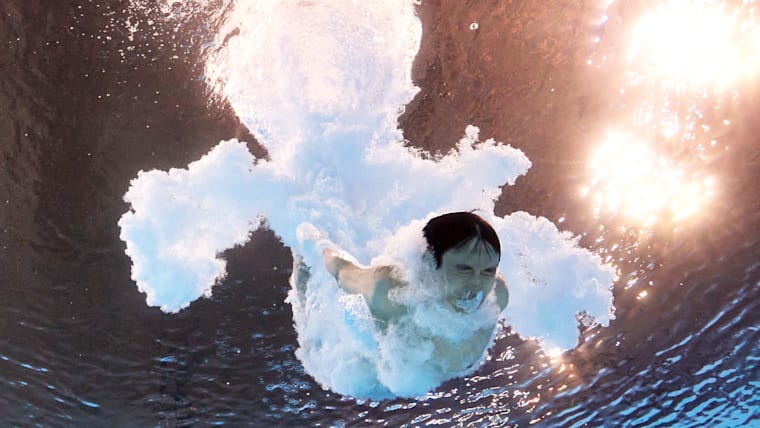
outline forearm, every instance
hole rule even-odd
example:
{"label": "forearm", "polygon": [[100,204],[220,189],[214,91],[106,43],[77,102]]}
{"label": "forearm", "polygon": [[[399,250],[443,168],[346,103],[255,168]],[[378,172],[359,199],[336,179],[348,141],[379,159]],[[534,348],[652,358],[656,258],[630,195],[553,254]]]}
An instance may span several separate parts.
{"label": "forearm", "polygon": [[333,248],[326,248],[323,252],[323,260],[326,268],[337,281],[338,285],[346,292],[352,294],[367,294],[366,285],[364,279],[364,269],[358,266],[351,261],[342,256],[342,252]]}

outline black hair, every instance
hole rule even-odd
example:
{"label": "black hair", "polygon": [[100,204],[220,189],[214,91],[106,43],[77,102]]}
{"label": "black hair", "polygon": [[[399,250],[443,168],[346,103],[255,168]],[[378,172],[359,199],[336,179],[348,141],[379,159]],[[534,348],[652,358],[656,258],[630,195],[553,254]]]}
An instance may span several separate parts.
{"label": "black hair", "polygon": [[432,251],[436,261],[436,268],[440,267],[444,253],[463,244],[473,238],[478,238],[490,244],[500,256],[501,251],[499,238],[492,226],[481,217],[471,212],[452,212],[430,219],[422,231],[428,244],[428,248]]}

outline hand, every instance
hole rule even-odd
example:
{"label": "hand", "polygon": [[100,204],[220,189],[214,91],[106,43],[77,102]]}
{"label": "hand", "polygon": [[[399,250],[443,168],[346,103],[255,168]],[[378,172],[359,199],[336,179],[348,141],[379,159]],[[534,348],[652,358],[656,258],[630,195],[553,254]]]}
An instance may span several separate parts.
{"label": "hand", "polygon": [[294,257],[294,263],[293,272],[291,280],[295,285],[298,292],[299,299],[303,302],[304,301],[307,288],[308,281],[311,276],[310,268],[304,263],[302,258],[298,256]]}
{"label": "hand", "polygon": [[331,246],[325,246],[322,251],[323,260],[326,268],[331,275],[337,279],[339,278],[339,274],[341,269],[348,264],[351,263],[344,258],[343,257],[343,252]]}

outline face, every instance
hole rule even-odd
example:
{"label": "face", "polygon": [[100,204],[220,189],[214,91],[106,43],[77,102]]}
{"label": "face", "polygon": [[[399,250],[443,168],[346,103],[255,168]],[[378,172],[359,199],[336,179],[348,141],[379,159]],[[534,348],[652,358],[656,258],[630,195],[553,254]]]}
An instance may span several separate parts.
{"label": "face", "polygon": [[457,247],[449,250],[443,254],[440,266],[438,270],[441,276],[446,298],[453,308],[460,312],[470,313],[477,310],[493,287],[500,256],[489,243],[474,238]]}

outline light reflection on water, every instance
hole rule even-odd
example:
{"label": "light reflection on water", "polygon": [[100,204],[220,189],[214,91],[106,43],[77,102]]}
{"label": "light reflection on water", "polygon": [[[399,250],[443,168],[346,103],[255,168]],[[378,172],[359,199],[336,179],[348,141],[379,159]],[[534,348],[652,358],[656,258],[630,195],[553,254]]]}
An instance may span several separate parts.
{"label": "light reflection on water", "polygon": [[719,1],[695,1],[669,0],[654,5],[634,24],[628,42],[628,61],[640,72],[648,77],[687,83],[695,86],[724,87],[733,85],[740,79],[753,76],[757,69],[758,39],[759,30],[755,28],[754,1],[745,1],[742,5],[731,6],[733,2]]}
{"label": "light reflection on water", "polygon": [[[676,229],[694,217],[714,201],[720,185],[709,165],[710,153],[728,147],[713,137],[715,129],[730,127],[730,120],[720,116],[725,102],[735,102],[742,84],[751,83],[758,71],[760,48],[760,28],[756,28],[754,0],[748,0],[733,6],[729,2],[672,0],[652,3],[629,27],[625,40],[616,42],[623,53],[621,72],[627,75],[613,102],[622,105],[625,113],[617,122],[605,125],[611,128],[593,150],[588,167],[589,183],[581,188],[581,196],[590,200],[596,217],[620,216],[623,222],[648,229],[664,225]],[[592,57],[587,64],[600,66]],[[599,22],[607,23],[609,17],[605,15]]]}
{"label": "light reflection on water", "polygon": [[592,199],[596,216],[621,214],[627,220],[645,227],[652,227],[658,219],[663,217],[675,224],[697,213],[699,209],[711,200],[714,192],[714,179],[710,176],[701,179],[678,165],[676,161],[654,151],[652,144],[636,140],[633,136],[613,133],[596,151],[589,165],[592,178],[589,186],[583,188],[582,195]]}
{"label": "light reflection on water", "polygon": [[[62,243],[50,251],[36,239],[34,280],[1,286],[0,326],[0,340],[0,412],[18,425],[95,425],[110,421],[116,426],[226,423],[237,426],[337,424],[450,425],[455,423],[498,426],[513,423],[559,426],[647,424],[706,426],[714,417],[740,425],[757,406],[760,296],[759,264],[746,262],[747,253],[757,259],[756,220],[726,198],[730,171],[714,166],[716,157],[740,144],[723,137],[741,123],[729,112],[744,95],[746,82],[719,76],[725,69],[707,63],[708,72],[692,79],[679,75],[685,71],[670,64],[662,71],[652,70],[653,60],[630,63],[626,53],[626,39],[600,34],[600,49],[588,67],[606,73],[621,71],[625,78],[616,86],[597,88],[610,93],[612,108],[621,110],[620,121],[600,122],[590,155],[607,146],[611,127],[626,144],[641,144],[642,159],[656,175],[682,174],[671,196],[690,209],[678,218],[669,203],[652,203],[655,222],[645,227],[647,215],[615,216],[602,204],[598,213],[600,231],[583,230],[599,240],[594,248],[624,271],[617,291],[620,319],[608,330],[590,326],[577,350],[550,358],[506,333],[501,334],[488,362],[472,377],[452,381],[422,400],[362,402],[324,392],[301,368],[292,351],[295,341],[289,309],[282,303],[287,285],[287,254],[258,259],[275,247],[253,248],[263,241],[258,239],[229,266],[239,268],[213,297],[175,319],[148,310],[128,279],[118,239],[104,233],[70,233],[77,221],[58,214],[64,203],[35,213],[67,232],[56,236],[74,236],[75,250]],[[106,168],[122,169],[127,180],[138,167],[155,167],[156,159],[132,154],[163,150],[162,162],[171,163],[164,148],[138,144],[143,140],[165,144],[167,135],[140,134],[145,118],[121,105],[98,105],[76,133],[78,141],[90,122],[97,128],[128,129],[136,135],[110,140],[98,129],[98,153]],[[754,24],[754,1],[709,3],[698,11],[720,9],[722,18],[738,23],[730,37],[745,37],[756,45],[736,45],[728,54],[744,55],[746,67],[754,67],[760,38]],[[178,31],[161,33],[145,25],[133,35],[146,50],[130,63],[144,66],[146,56],[163,65],[189,61],[181,42],[171,42]],[[83,84],[82,91],[107,88],[114,93],[109,102],[171,93],[169,82],[144,94],[122,88],[146,85],[154,75],[122,74],[123,86],[107,86],[105,79]],[[652,229],[658,226],[701,232],[707,223],[700,214],[721,201],[728,221],[712,225],[705,237],[664,238]],[[628,190],[648,196],[640,187],[661,190],[660,182],[650,181],[634,168],[635,181],[623,174],[615,190],[620,201]],[[150,110],[151,129],[189,127],[205,111],[180,122],[161,120],[161,111]],[[95,188],[74,188],[62,193],[67,199],[86,193],[89,207],[109,206]],[[602,164],[595,169],[587,167],[589,194],[611,184],[594,175],[616,176]],[[180,53],[180,60],[164,61],[147,50],[160,42]],[[467,28],[468,36],[486,35],[494,21],[484,16],[467,16],[466,25],[479,22],[478,34]],[[124,208],[79,217],[110,223]],[[633,28],[633,14],[607,20],[607,27]],[[190,134],[177,151],[208,149],[186,146],[209,139]],[[101,184],[105,173],[91,174],[86,166],[76,174]],[[122,55],[115,53],[118,64],[93,63],[115,74]],[[79,52],[91,37],[71,35]],[[542,20],[514,19],[529,31]],[[93,22],[93,33],[96,21],[78,17],[69,24],[78,26]],[[43,187],[59,189],[48,175],[40,179]],[[660,44],[642,42],[639,57]],[[37,170],[32,166],[15,170],[21,178]],[[697,186],[696,196],[690,199],[680,189]],[[93,4],[86,3],[87,17],[98,17]],[[651,3],[653,10],[668,10],[667,3]],[[531,2],[513,13],[528,15]],[[186,105],[186,99],[170,100],[169,106]],[[555,9],[541,17],[555,23]],[[129,120],[110,122],[124,111]],[[524,33],[516,32],[509,37],[528,40]],[[131,39],[113,35],[130,47]],[[50,290],[64,278],[74,280]],[[526,124],[509,130],[525,133]],[[567,212],[568,224],[579,214]],[[281,260],[279,275],[271,269]],[[568,86],[557,84],[559,95]],[[542,97],[537,88],[529,96]],[[96,254],[92,248],[108,248]]]}

